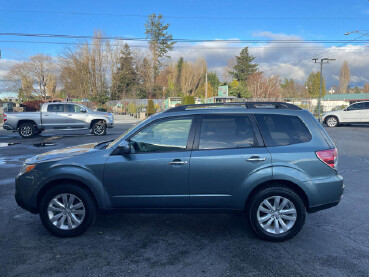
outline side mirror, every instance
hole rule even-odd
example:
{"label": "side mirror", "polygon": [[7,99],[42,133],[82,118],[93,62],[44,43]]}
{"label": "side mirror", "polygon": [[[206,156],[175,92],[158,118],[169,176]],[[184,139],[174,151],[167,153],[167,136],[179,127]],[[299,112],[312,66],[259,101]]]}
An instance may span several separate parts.
{"label": "side mirror", "polygon": [[122,141],[118,146],[116,150],[118,151],[116,152],[122,155],[129,155],[131,152],[131,146],[129,142],[127,141]]}
{"label": "side mirror", "polygon": [[85,113],[86,113],[86,109],[81,108],[80,111],[80,112]]}

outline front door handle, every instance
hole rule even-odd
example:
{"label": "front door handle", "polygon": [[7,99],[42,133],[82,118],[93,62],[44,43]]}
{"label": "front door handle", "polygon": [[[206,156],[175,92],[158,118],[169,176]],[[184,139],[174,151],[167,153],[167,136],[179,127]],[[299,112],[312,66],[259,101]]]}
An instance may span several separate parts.
{"label": "front door handle", "polygon": [[187,161],[181,161],[180,159],[176,159],[174,160],[170,162],[169,161],[169,165],[186,165],[187,163]]}
{"label": "front door handle", "polygon": [[265,161],[266,159],[267,158],[262,158],[258,156],[253,156],[245,160],[248,161],[252,162],[257,161]]}

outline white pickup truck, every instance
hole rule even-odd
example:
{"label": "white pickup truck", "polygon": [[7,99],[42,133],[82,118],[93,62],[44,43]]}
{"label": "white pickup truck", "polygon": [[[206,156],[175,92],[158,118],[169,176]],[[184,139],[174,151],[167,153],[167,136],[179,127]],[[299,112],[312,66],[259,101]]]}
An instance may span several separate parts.
{"label": "white pickup truck", "polygon": [[107,128],[112,128],[114,123],[114,119],[111,113],[93,111],[86,107],[80,104],[68,102],[58,102],[54,103],[47,103],[43,104],[39,112],[24,112],[4,113],[4,121],[3,128],[7,130],[18,131],[23,138],[30,138],[40,133],[44,130],[53,129],[91,129],[91,133],[98,136],[105,135]]}

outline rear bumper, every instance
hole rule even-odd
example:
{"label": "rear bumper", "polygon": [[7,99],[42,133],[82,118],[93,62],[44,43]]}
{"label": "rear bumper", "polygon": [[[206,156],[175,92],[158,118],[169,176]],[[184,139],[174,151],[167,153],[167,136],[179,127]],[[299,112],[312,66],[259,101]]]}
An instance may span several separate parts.
{"label": "rear bumper", "polygon": [[312,207],[311,207],[308,209],[308,213],[313,213],[317,212],[321,210],[327,209],[338,205],[340,201],[335,202],[329,203],[328,203]]}
{"label": "rear bumper", "polygon": [[15,129],[9,125],[5,123],[4,122],[3,127],[6,131],[7,130],[17,130]]}
{"label": "rear bumper", "polygon": [[330,178],[321,180],[317,180],[311,184],[311,191],[312,195],[309,199],[309,207],[307,210],[310,214],[321,210],[330,208],[335,206],[339,203],[343,196],[344,190],[343,176],[337,175]]}

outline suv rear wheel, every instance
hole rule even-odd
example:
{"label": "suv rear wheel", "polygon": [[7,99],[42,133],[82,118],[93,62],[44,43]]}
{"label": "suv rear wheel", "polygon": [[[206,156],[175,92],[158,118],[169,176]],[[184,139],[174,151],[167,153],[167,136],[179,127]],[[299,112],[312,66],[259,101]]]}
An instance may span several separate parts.
{"label": "suv rear wheel", "polygon": [[273,186],[262,190],[254,195],[250,201],[248,213],[250,222],[255,233],[263,239],[276,242],[285,241],[295,236],[301,229],[305,221],[306,210],[303,202],[299,196],[291,189],[281,186]]}
{"label": "suv rear wheel", "polygon": [[63,184],[52,188],[48,191],[46,193],[42,198],[39,211],[42,223],[46,229],[54,235],[62,237],[73,237],[79,235],[92,225],[95,219],[96,209],[95,204],[90,194],[84,189],[75,185]]}

